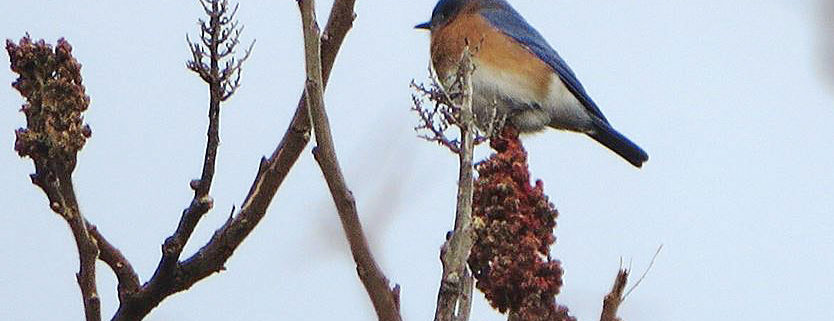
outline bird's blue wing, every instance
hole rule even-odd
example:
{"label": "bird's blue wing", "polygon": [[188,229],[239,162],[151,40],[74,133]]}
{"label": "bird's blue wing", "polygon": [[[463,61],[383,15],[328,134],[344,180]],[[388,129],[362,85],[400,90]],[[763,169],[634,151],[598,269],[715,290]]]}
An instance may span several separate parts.
{"label": "bird's blue wing", "polygon": [[525,47],[545,62],[556,72],[567,87],[587,110],[602,120],[608,122],[595,103],[589,96],[569,66],[535,29],[530,26],[523,17],[518,14],[505,0],[488,0],[483,2],[479,12],[493,26]]}

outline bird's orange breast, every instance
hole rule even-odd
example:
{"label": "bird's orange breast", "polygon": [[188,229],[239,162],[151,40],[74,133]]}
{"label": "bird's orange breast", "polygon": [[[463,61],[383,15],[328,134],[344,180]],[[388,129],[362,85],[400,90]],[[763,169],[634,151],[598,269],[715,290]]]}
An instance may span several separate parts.
{"label": "bird's orange breast", "polygon": [[463,49],[468,41],[470,48],[473,51],[477,74],[479,68],[488,68],[493,71],[498,71],[511,74],[512,78],[522,83],[516,85],[528,88],[541,99],[547,96],[553,74],[553,70],[533,53],[510,37],[497,30],[487,21],[476,13],[463,12],[446,25],[432,32],[431,39],[431,55],[432,63],[441,80],[453,76],[457,68]]}

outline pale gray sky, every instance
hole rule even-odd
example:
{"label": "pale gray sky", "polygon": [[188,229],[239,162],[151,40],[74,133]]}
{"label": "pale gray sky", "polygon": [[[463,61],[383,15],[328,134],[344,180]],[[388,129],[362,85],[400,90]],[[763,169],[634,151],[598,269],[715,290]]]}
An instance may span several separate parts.
{"label": "pale gray sky", "polygon": [[[822,5],[815,1],[760,0],[516,1],[511,2],[565,58],[613,124],[647,150],[652,159],[639,171],[584,136],[550,131],[526,139],[533,176],[545,180],[545,189],[560,211],[554,255],[564,262],[565,284],[558,299],[581,320],[597,320],[603,295],[608,291],[622,256],[640,272],[660,244],[665,247],[650,275],[620,309],[624,320],[832,320],[834,295],[834,169],[834,95],[831,83],[823,81]],[[1,1],[0,36],[17,40],[26,32],[53,43],[63,35],[74,47],[92,103],[85,117],[93,130],[74,177],[83,212],[126,254],[145,281],[157,264],[162,240],[171,233],[191,196],[188,182],[199,175],[205,136],[207,89],[183,64],[188,57],[184,34],[195,34],[201,10],[196,1]],[[402,312],[406,320],[429,320],[433,315],[439,272],[438,249],[453,219],[456,161],[447,151],[414,138],[408,81],[427,78],[428,35],[411,28],[429,17],[434,1],[357,1],[358,18],[337,60],[326,98],[339,155],[380,264],[392,280],[402,286]],[[228,270],[164,301],[147,320],[372,320],[372,310],[354,271],[326,186],[309,152],[305,152],[280,190],[265,219],[230,260]],[[302,39],[295,0],[242,2],[238,17],[246,27],[243,40],[257,39],[255,50],[244,70],[243,87],[222,109],[221,144],[214,190],[216,209],[203,219],[187,251],[202,245],[246,194],[261,155],[270,153],[286,127],[303,85]],[[13,153],[14,130],[24,124],[20,97],[9,85],[15,77],[5,66],[0,76],[0,177],[4,227],[0,237],[0,320],[80,320],[83,309],[74,275],[78,267],[75,247],[65,223],[48,209],[44,195],[28,181],[33,166]],[[116,309],[115,280],[105,265],[99,265],[99,284],[105,319]],[[504,320],[482,300],[477,299],[473,320]],[[319,1],[320,20],[325,20],[331,1]]]}

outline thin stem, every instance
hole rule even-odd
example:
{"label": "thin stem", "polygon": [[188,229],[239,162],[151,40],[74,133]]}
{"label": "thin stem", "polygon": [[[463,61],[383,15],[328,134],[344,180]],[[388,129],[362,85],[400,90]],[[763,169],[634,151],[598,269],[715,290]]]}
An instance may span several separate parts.
{"label": "thin stem", "polygon": [[[208,10],[209,19],[207,31],[207,44],[209,63],[208,70],[203,70],[202,74],[208,74],[208,80],[203,79],[208,83],[210,97],[208,114],[209,122],[201,178],[191,184],[194,191],[194,195],[189,207],[185,209],[175,232],[167,238],[162,248],[162,257],[155,273],[141,291],[140,295],[164,295],[167,287],[175,276],[180,256],[186,244],[203,215],[213,207],[213,201],[209,194],[214,174],[219,140],[219,124],[220,105],[222,96],[219,63],[218,48],[221,44],[220,38],[223,31],[227,26],[221,23],[221,16],[226,10],[227,2],[211,1],[210,6],[204,5]],[[201,68],[206,65],[200,64]]]}
{"label": "thin stem", "polygon": [[79,255],[79,272],[75,275],[82,294],[83,304],[87,321],[101,321],[100,300],[97,291],[95,272],[95,263],[99,254],[98,247],[95,240],[88,232],[85,220],[79,209],[71,177],[71,171],[59,161],[49,160],[51,161],[42,162],[36,161],[36,173],[32,175],[33,183],[41,188],[47,196],[53,211],[62,216],[68,224],[74,237]]}

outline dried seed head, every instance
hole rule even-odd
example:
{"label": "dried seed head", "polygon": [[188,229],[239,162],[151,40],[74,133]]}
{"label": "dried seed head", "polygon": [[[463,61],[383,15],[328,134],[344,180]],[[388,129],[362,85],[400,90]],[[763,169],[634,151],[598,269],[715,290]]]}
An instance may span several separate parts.
{"label": "dried seed head", "polygon": [[20,110],[26,115],[27,127],[15,130],[15,149],[21,157],[29,157],[38,162],[56,161],[69,170],[74,168],[77,153],[84,145],[91,132],[89,126],[83,123],[82,113],[89,106],[90,100],[85,93],[80,72],[80,65],[71,54],[73,48],[63,39],[59,39],[54,49],[42,40],[33,43],[28,35],[16,44],[8,39],[5,44],[10,57],[11,69],[20,76],[11,84],[27,100]]}
{"label": "dried seed head", "polygon": [[543,191],[543,184],[540,180],[531,186],[526,153],[518,138],[518,131],[507,126],[500,135],[491,139],[490,145],[497,153],[475,166],[480,175],[475,182],[473,205],[475,240],[469,259],[469,264],[477,281],[477,288],[483,292],[494,308],[502,312],[509,312],[523,320],[575,320],[567,314],[567,309],[556,304],[555,299],[562,284],[562,270],[559,261],[550,259],[550,246],[555,240],[553,231],[558,213]]}

